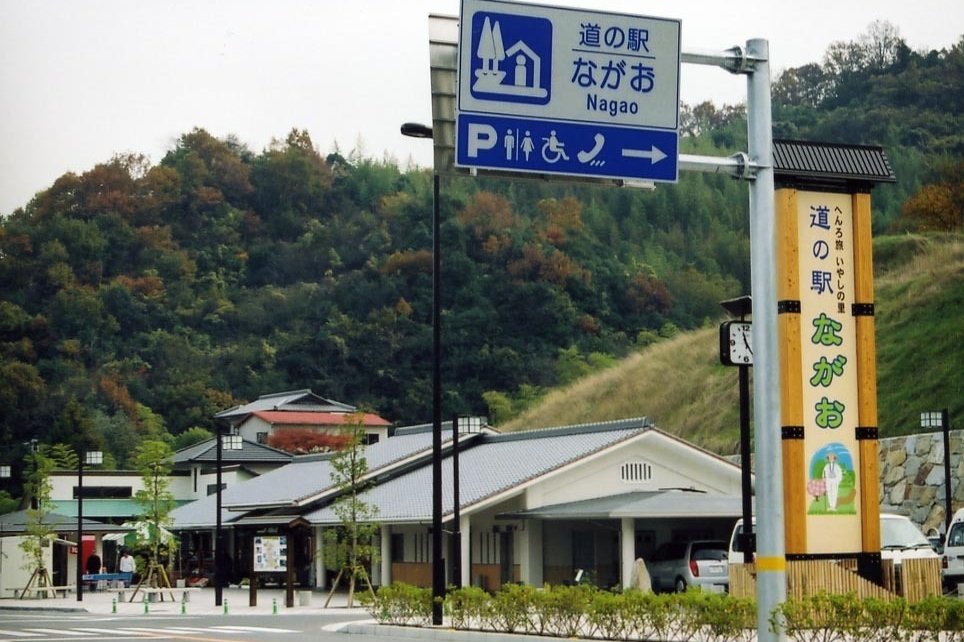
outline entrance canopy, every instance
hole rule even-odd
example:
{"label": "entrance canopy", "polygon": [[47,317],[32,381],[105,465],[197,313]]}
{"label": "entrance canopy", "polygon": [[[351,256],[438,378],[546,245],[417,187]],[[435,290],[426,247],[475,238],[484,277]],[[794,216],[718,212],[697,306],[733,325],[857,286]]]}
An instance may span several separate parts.
{"label": "entrance canopy", "polygon": [[715,494],[685,489],[667,489],[663,490],[635,492],[551,505],[520,511],[498,514],[499,519],[588,519],[657,518],[739,518],[742,514],[742,500],[740,496]]}

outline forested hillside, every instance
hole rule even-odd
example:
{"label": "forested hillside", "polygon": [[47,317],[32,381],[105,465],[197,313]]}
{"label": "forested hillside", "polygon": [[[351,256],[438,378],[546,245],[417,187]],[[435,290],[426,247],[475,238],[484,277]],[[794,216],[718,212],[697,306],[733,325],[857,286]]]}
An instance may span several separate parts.
{"label": "forested hillside", "polygon": [[[260,153],[197,129],[185,134],[156,166],[135,155],[115,157],[79,175],[69,173],[0,222],[0,447],[5,453],[29,438],[99,446],[121,467],[139,440],[213,426],[213,413],[264,393],[303,388],[375,411],[400,424],[426,421],[431,414],[431,174],[341,152],[321,153],[306,132],[296,130]],[[444,412],[512,417],[545,393],[680,331],[716,322],[720,301],[749,291],[746,184],[721,176],[684,174],[678,184],[649,191],[489,180],[444,179],[442,196]],[[773,85],[776,136],[883,144],[900,180],[875,192],[876,232],[961,228],[964,138],[964,39],[948,50],[912,53],[888,25],[876,25],[860,39],[831,48],[823,63],[785,71]],[[745,147],[745,109],[708,103],[683,109],[683,151],[724,155]]]}
{"label": "forested hillside", "polygon": [[[964,378],[960,372],[964,357],[964,233],[880,236],[874,245],[878,408],[878,423],[883,437],[919,432],[919,416],[922,411],[947,408],[951,418],[964,416]],[[612,368],[557,389],[501,427],[510,431],[533,426],[555,426],[644,415],[654,420],[659,427],[721,454],[738,453],[739,425],[738,375],[736,369],[720,365],[718,329],[713,327],[680,334],[630,355]]]}

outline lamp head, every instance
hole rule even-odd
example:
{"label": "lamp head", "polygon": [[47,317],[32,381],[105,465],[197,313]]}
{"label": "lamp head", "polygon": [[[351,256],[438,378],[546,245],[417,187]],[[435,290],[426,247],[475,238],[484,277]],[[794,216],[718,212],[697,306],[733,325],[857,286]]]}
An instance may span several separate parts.
{"label": "lamp head", "polygon": [[402,124],[400,129],[403,136],[418,138],[425,138],[429,139],[433,138],[433,128],[420,123],[414,123],[411,122]]}

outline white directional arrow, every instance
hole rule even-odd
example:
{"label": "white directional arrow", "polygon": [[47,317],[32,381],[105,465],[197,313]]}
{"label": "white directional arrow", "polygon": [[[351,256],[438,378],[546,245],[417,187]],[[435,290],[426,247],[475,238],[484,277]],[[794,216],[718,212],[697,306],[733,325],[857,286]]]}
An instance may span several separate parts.
{"label": "white directional arrow", "polygon": [[664,159],[668,156],[653,144],[651,150],[624,148],[621,151],[623,157],[646,158],[650,159],[651,163],[655,164]]}

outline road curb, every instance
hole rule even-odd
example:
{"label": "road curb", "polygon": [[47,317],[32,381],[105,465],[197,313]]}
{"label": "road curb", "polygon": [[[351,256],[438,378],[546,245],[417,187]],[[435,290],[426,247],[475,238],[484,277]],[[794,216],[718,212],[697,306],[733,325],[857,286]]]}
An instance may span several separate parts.
{"label": "road curb", "polygon": [[538,641],[545,642],[547,637],[527,634],[515,634],[500,632],[489,632],[470,630],[461,630],[443,626],[437,627],[409,627],[377,624],[373,621],[353,622],[344,623],[338,630],[342,633],[386,637],[393,639],[446,640],[456,639],[466,642],[515,642]]}
{"label": "road curb", "polygon": [[32,604],[27,604],[23,605],[0,605],[0,611],[43,611],[52,612],[75,613],[91,613],[88,609],[80,607],[55,607],[39,606]]}

